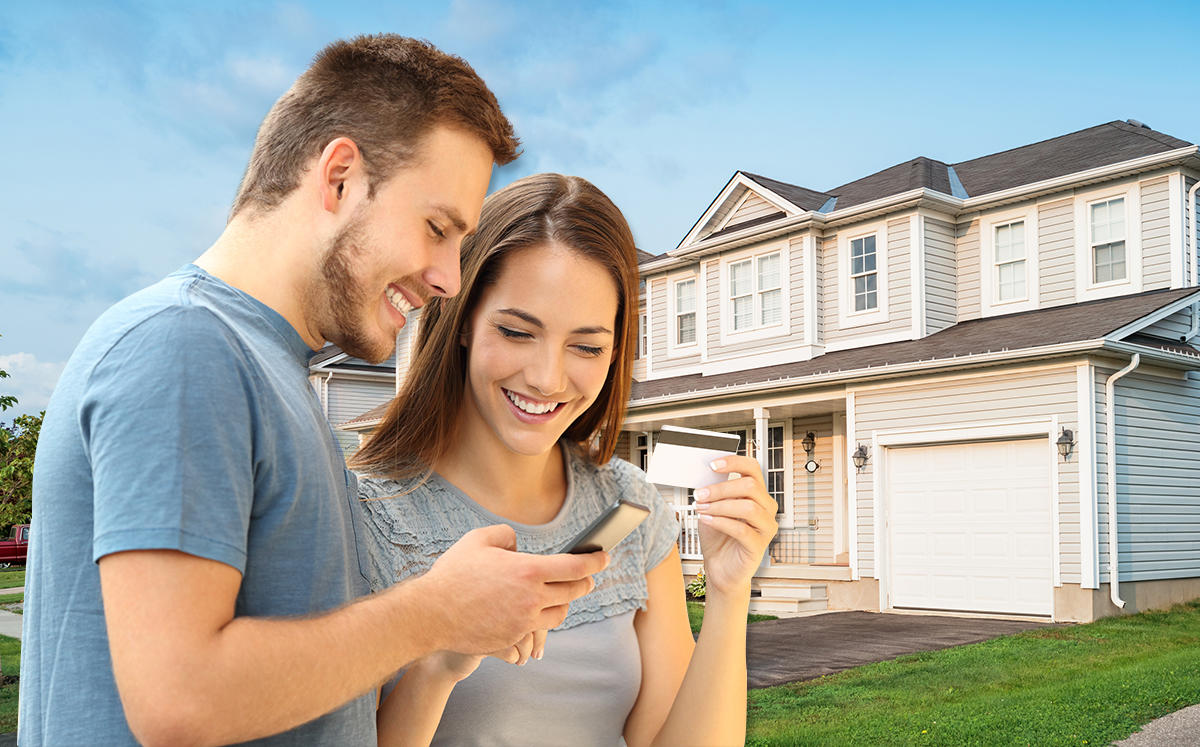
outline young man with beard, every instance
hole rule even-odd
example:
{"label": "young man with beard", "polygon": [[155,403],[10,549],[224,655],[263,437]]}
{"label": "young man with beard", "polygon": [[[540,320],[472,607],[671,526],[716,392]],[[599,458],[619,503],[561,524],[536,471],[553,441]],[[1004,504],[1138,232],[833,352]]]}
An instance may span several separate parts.
{"label": "young man with beard", "polygon": [[561,622],[569,602],[587,592],[607,558],[595,556],[534,556],[516,553],[511,527],[489,527],[462,538],[425,576],[356,602],[366,590],[356,538],[357,491],[307,379],[307,359],[328,340],[367,361],[387,358],[407,314],[433,295],[453,295],[459,288],[458,247],[477,222],[493,163],[513,160],[517,143],[492,94],[466,63],[415,40],[386,35],[335,43],[323,51],[265,119],[224,234],[194,263],[115,305],[91,327],[72,356],[50,402],[35,466],[34,511],[22,664],[19,742],[24,745],[219,744],[259,739],[262,743],[374,745],[375,686],[408,662],[439,649],[481,654],[505,649]]}

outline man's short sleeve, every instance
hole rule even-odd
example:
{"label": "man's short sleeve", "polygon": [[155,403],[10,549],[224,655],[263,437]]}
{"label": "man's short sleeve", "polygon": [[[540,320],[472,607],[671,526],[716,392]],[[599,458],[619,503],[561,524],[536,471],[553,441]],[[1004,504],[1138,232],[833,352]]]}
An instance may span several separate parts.
{"label": "man's short sleeve", "polygon": [[79,415],[84,447],[91,464],[94,494],[93,561],[115,552],[149,549],[172,549],[225,563],[245,572],[247,530],[254,496],[254,411],[245,354],[234,334],[208,310],[198,307],[170,307],[139,323],[120,338],[90,373],[81,401]]}

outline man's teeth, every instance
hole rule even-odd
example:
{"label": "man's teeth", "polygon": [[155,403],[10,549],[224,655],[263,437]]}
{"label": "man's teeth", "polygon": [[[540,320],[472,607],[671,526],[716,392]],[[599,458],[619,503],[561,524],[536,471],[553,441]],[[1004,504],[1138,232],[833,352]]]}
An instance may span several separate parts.
{"label": "man's teeth", "polygon": [[403,314],[407,314],[413,310],[413,305],[408,302],[404,295],[394,290],[389,286],[386,290],[386,296],[393,307]]}
{"label": "man's teeth", "polygon": [[540,404],[527,401],[515,393],[505,390],[507,397],[520,409],[531,414],[544,414],[557,408],[560,403],[556,402],[551,402]]}

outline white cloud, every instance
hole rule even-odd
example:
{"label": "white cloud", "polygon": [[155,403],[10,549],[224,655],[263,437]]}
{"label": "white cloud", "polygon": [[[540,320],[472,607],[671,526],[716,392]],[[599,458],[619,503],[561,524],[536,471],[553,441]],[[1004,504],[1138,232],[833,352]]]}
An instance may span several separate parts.
{"label": "white cloud", "polygon": [[51,394],[65,366],[65,362],[40,362],[33,353],[18,352],[0,356],[0,369],[8,372],[10,378],[0,379],[0,393],[16,396],[19,404],[0,414],[0,419],[8,420],[20,414],[33,414],[45,409]]}
{"label": "white cloud", "polygon": [[227,66],[234,80],[260,93],[278,96],[290,86],[295,76],[295,71],[277,57],[252,57],[233,53],[227,60]]}

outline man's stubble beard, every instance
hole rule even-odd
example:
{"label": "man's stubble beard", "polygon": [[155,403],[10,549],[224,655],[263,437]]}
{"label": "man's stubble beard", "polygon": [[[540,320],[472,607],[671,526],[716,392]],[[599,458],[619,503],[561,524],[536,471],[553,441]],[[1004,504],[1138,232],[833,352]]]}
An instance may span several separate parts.
{"label": "man's stubble beard", "polygon": [[[322,336],[339,347],[343,352],[371,363],[379,363],[390,357],[395,349],[395,336],[386,341],[374,340],[367,328],[379,316],[376,307],[380,299],[357,280],[353,270],[369,252],[365,252],[366,240],[363,217],[359,215],[353,218],[334,238],[321,260],[320,276],[311,286],[308,294],[310,307],[321,309],[319,325]],[[405,277],[401,284],[412,287],[413,277]]]}

